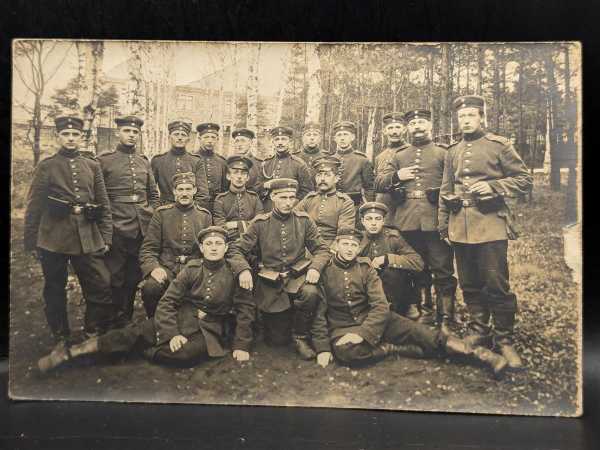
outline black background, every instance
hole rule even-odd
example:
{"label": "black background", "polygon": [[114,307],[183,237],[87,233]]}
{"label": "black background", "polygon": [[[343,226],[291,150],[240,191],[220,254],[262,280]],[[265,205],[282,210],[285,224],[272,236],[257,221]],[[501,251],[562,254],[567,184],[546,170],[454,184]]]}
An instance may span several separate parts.
{"label": "black background", "polygon": [[[597,189],[593,180],[597,166],[595,124],[599,106],[600,16],[591,2],[558,0],[385,1],[377,0],[302,1],[166,0],[4,0],[0,5],[0,165],[2,220],[0,348],[0,448],[76,448],[80,449],[119,448],[142,448],[309,449],[382,449],[386,448],[431,449],[600,449],[600,363],[598,290],[597,236],[594,203]],[[584,168],[593,178],[584,183],[584,197],[593,199],[586,211],[584,231],[584,287],[585,347],[584,417],[580,419],[541,418],[294,408],[240,407],[39,402],[8,402],[6,392],[9,286],[9,222],[11,38],[57,38],[307,41],[523,41],[578,40],[583,43],[584,87]]]}

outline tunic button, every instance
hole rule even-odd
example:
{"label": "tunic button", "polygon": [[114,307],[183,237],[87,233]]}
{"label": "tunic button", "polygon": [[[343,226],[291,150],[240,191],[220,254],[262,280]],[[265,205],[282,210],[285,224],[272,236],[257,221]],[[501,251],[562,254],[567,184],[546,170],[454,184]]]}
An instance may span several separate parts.
{"label": "tunic button", "polygon": [[77,181],[79,180],[75,179],[73,180],[74,184],[77,184],[79,182]]}
{"label": "tunic button", "polygon": [[79,188],[76,187],[75,190],[77,193],[79,190]]}
{"label": "tunic button", "polygon": [[81,198],[81,196],[80,195],[76,195],[76,198]]}
{"label": "tunic button", "polygon": [[468,142],[467,147],[472,147],[472,145],[473,144],[469,143]]}
{"label": "tunic button", "polygon": [[471,170],[469,168],[465,168],[464,170],[465,172],[469,172]]}
{"label": "tunic button", "polygon": [[415,184],[419,187],[423,185],[420,183]]}
{"label": "tunic button", "polygon": [[71,162],[72,162],[76,161],[73,159],[68,160]]}

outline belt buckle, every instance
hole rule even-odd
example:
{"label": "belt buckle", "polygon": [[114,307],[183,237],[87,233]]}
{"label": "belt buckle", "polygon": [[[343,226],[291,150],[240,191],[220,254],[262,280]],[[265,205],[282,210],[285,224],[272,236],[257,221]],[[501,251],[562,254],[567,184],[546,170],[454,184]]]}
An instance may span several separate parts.
{"label": "belt buckle", "polygon": [[413,191],[413,193],[417,199],[424,198],[425,196],[425,192],[421,190],[415,190],[417,191]]}
{"label": "belt buckle", "polygon": [[463,207],[469,207],[473,205],[473,200],[467,199],[463,199],[462,201]]}
{"label": "belt buckle", "polygon": [[178,262],[181,264],[185,264],[187,259],[187,256],[185,255],[181,255],[177,257]]}
{"label": "belt buckle", "polygon": [[132,195],[132,199],[135,203],[136,202],[139,200],[139,196],[137,194],[133,194],[135,195]]}
{"label": "belt buckle", "polygon": [[72,210],[73,214],[78,215],[80,215],[83,211],[83,207],[79,205],[75,205]]}
{"label": "belt buckle", "polygon": [[200,309],[198,309],[197,312],[197,317],[200,319],[204,319],[207,315],[207,313],[206,313]]}
{"label": "belt buckle", "polygon": [[280,272],[280,277],[283,279],[285,279],[289,277],[289,273],[291,272],[287,271],[285,272]]}

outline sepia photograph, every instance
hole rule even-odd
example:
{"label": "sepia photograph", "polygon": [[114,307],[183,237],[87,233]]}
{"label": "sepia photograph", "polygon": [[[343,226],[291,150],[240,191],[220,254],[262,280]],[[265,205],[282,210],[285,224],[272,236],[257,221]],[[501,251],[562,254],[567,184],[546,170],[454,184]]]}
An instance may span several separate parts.
{"label": "sepia photograph", "polygon": [[59,400],[346,408],[577,417],[582,415],[582,199],[581,43],[572,42],[306,43],[15,39],[12,44],[12,83],[9,397],[16,400]]}

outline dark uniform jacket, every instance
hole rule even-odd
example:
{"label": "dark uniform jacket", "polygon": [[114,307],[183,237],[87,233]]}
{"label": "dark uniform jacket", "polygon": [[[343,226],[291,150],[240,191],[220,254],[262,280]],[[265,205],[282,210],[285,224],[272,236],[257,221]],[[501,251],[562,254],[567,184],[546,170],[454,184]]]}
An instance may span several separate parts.
{"label": "dark uniform jacket", "polygon": [[282,154],[277,153],[262,162],[260,176],[262,185],[266,180],[281,178],[290,178],[298,181],[298,190],[297,195],[300,200],[308,193],[314,190],[314,182],[310,172],[306,164],[302,159],[294,155],[287,153]]}
{"label": "dark uniform jacket", "polygon": [[165,204],[174,202],[172,179],[173,175],[184,172],[196,173],[196,184],[197,192],[195,198],[197,204],[202,207],[208,207],[209,201],[208,183],[204,171],[197,170],[197,166],[199,162],[199,158],[195,155],[189,153],[184,149],[173,148],[167,152],[152,158],[151,162],[152,172],[160,192],[161,203]]}
{"label": "dark uniform jacket", "polygon": [[324,194],[317,192],[311,192],[295,206],[295,210],[306,212],[315,222],[322,238],[330,246],[336,238],[338,229],[349,228],[354,228],[356,214],[354,204],[348,195],[340,192],[335,191],[330,193]]}
{"label": "dark uniform jacket", "polygon": [[314,167],[313,169],[312,164],[316,159],[328,154],[318,147],[314,148],[314,149],[309,147],[305,147],[301,150],[292,154],[298,157],[303,160],[309,169],[309,170],[314,181],[315,172]]}
{"label": "dark uniform jacket", "polygon": [[[208,190],[212,200],[218,193],[225,192],[228,188],[228,182],[226,178],[227,168],[226,160],[219,154],[213,151],[209,151],[204,149],[201,149],[194,155],[200,158],[201,163],[197,167],[197,171],[203,171],[208,185]],[[202,178],[202,173],[196,176]]]}
{"label": "dark uniform jacket", "polygon": [[225,355],[222,340],[224,320],[233,307],[236,317],[236,327],[232,349],[249,351],[253,339],[252,326],[255,316],[255,308],[251,291],[240,288],[229,265],[223,260],[217,262],[202,260],[191,260],[169,286],[159,302],[154,319],[156,331],[156,344],[160,345],[169,341],[176,335],[190,336],[200,330],[205,338],[209,356],[217,357]]}
{"label": "dark uniform jacket", "polygon": [[375,270],[371,267],[368,259],[359,257],[350,263],[342,261],[334,255],[322,272],[320,281],[324,294],[324,298],[318,306],[311,333],[316,352],[330,351],[330,340],[338,338],[348,333],[354,333],[359,335],[367,342],[372,345],[377,345],[380,341],[390,316],[389,305],[385,295],[381,281]]}
{"label": "dark uniform jacket", "polygon": [[219,194],[215,199],[213,211],[214,213],[214,221],[215,225],[224,227],[228,229],[237,229],[241,232],[245,231],[250,221],[259,214],[263,214],[263,205],[257,193],[245,190],[240,192],[234,192],[230,190],[228,192]]}
{"label": "dark uniform jacket", "polygon": [[[249,170],[249,178],[246,184],[247,190],[255,192],[259,194],[262,190],[261,175],[261,166],[263,161],[255,157],[249,150],[244,156],[252,161],[253,165]],[[233,155],[234,153],[229,154]]]}
{"label": "dark uniform jacket", "polygon": [[371,237],[367,232],[363,232],[363,238],[360,245],[359,256],[366,257],[371,260],[379,256],[387,256],[387,268],[408,270],[418,272],[422,271],[424,267],[424,263],[420,255],[405,241],[397,230],[388,228],[384,228],[381,233]]}
{"label": "dark uniform jacket", "polygon": [[97,158],[100,162],[111,207],[113,224],[115,231],[128,238],[136,238],[140,232],[144,234],[147,226],[152,216],[154,208],[158,206],[159,200],[159,195],[149,162],[146,156],[135,151],[135,147],[127,147],[119,144],[115,150],[101,153]]}
{"label": "dark uniform jacket", "polygon": [[495,212],[485,214],[479,211],[477,207],[462,207],[458,213],[450,213],[442,199],[444,195],[455,194],[465,198],[465,190],[476,181],[487,181],[495,193],[507,198],[528,193],[532,187],[533,180],[524,163],[508,139],[489,133],[480,132],[473,140],[462,140],[449,148],[446,157],[442,184],[440,192],[439,215],[439,229],[441,233],[448,232],[449,238],[453,242],[473,244],[507,239],[511,230],[506,228],[511,226],[511,214],[507,207]]}
{"label": "dark uniform jacket", "polygon": [[374,184],[374,172],[373,165],[365,154],[351,149],[347,151],[340,151],[338,148],[336,155],[342,160],[342,164],[339,169],[340,179],[338,186],[339,191],[349,194],[353,199],[361,193],[367,201],[373,201],[375,197]]}
{"label": "dark uniform jacket", "polygon": [[[231,244],[228,255],[228,259],[237,275],[244,270],[251,270],[247,260],[253,249],[257,248],[259,252],[261,265],[270,270],[284,273],[289,271],[291,266],[306,257],[307,248],[313,256],[309,267],[320,272],[329,257],[328,247],[321,238],[314,222],[306,213],[295,211],[284,217],[274,210],[269,213],[258,215],[251,223],[246,232],[241,236],[239,240]],[[297,293],[305,279],[305,274],[293,279],[281,280],[272,284],[268,284],[259,277],[255,293],[259,308],[263,311],[272,313],[284,311],[290,308],[290,302],[288,293]]]}
{"label": "dark uniform jacket", "polygon": [[[423,146],[406,145],[397,150],[376,178],[376,187],[378,192],[388,192],[394,187],[404,188],[407,192],[421,192],[422,198],[408,198],[400,205],[394,203],[394,216],[390,223],[401,231],[437,231],[438,227],[437,220],[437,204],[432,204],[425,195],[425,190],[440,187],[443,174],[446,149],[430,142]],[[414,165],[419,168],[414,180],[400,181],[397,174],[398,169]]]}
{"label": "dark uniform jacket", "polygon": [[144,277],[148,276],[155,268],[162,267],[167,269],[173,274],[177,274],[183,265],[190,260],[201,258],[198,242],[196,237],[200,231],[212,225],[212,217],[209,211],[196,205],[186,207],[174,203],[156,208],[149,225],[140,250],[140,264]]}
{"label": "dark uniform jacket", "polygon": [[[76,255],[96,252],[112,242],[112,223],[109,203],[100,165],[96,160],[83,156],[77,151],[70,151],[62,147],[56,154],[39,162],[34,173],[32,183],[29,190],[25,215],[24,244],[26,250],[30,251],[38,247],[52,252]],[[65,200],[75,204],[95,203],[102,206],[102,213],[98,221],[90,221],[82,214],[67,213],[62,215],[52,214],[49,208],[48,196]]]}

